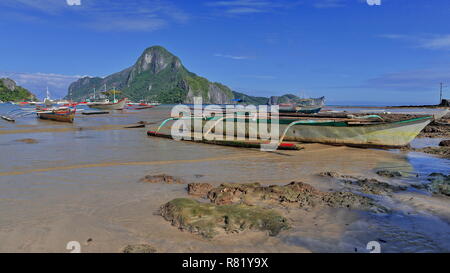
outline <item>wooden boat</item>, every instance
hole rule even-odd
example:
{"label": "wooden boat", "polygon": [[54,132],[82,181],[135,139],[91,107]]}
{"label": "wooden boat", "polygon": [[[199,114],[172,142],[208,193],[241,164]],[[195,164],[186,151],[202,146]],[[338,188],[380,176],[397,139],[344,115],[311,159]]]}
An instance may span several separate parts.
{"label": "wooden boat", "polygon": [[64,122],[68,122],[73,123],[76,111],[76,109],[72,109],[64,107],[65,108],[43,108],[39,109],[36,113],[39,118],[44,119],[57,121]]}
{"label": "wooden boat", "polygon": [[[433,120],[433,116],[428,116],[393,122],[384,122],[381,118],[373,119],[377,115],[371,115],[368,119],[355,118],[337,118],[333,119],[323,118],[295,117],[263,118],[255,119],[251,117],[240,116],[236,117],[217,117],[201,118],[203,126],[209,121],[223,122],[223,134],[226,134],[227,123],[232,121],[234,128],[234,132],[238,132],[237,126],[242,126],[240,132],[244,132],[245,135],[240,135],[248,138],[249,127],[250,123],[267,123],[270,129],[270,123],[277,121],[279,125],[279,136],[281,140],[303,142],[366,147],[375,147],[396,148],[406,146]],[[194,117],[171,118],[171,120],[188,119],[199,119]],[[193,130],[194,120],[191,120],[192,131]],[[210,131],[214,133],[214,128]]]}
{"label": "wooden boat", "polygon": [[303,106],[296,104],[279,104],[279,112],[282,113],[293,113],[312,114],[321,112],[322,106]]}
{"label": "wooden boat", "polygon": [[127,98],[124,98],[115,103],[113,102],[96,102],[90,103],[87,105],[91,108],[93,108],[105,110],[122,110],[125,106],[127,102]]}
{"label": "wooden boat", "polygon": [[322,97],[318,98],[300,99],[292,103],[280,104],[278,104],[280,113],[295,113],[310,114],[319,113],[323,107],[325,103],[325,97]]}
{"label": "wooden boat", "polygon": [[1,115],[0,117],[4,120],[10,122],[14,122],[16,121],[12,118],[7,116]]}

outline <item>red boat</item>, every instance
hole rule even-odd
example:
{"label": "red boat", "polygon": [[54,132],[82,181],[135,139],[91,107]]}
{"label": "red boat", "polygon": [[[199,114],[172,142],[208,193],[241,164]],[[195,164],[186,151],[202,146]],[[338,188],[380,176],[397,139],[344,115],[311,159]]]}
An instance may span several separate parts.
{"label": "red boat", "polygon": [[56,121],[73,123],[76,111],[76,108],[72,109],[67,107],[55,108],[42,108],[38,107],[36,113],[39,118],[43,119],[52,120]]}

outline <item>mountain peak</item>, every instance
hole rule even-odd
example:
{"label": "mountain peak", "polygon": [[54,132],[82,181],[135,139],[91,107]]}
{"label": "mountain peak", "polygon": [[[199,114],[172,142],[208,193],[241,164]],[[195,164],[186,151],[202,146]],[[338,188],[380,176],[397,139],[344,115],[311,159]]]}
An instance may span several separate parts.
{"label": "mountain peak", "polygon": [[179,58],[161,46],[153,46],[144,50],[133,66],[103,78],[97,77],[80,79],[69,86],[69,92],[76,99],[82,99],[89,98],[94,88],[101,91],[104,87],[120,89],[123,95],[133,100],[155,100],[164,103],[178,103],[182,102],[191,103],[194,96],[202,96],[205,103],[230,103],[234,96],[230,89],[223,85],[211,82],[204,78],[200,77],[186,69]]}
{"label": "mountain peak", "polygon": [[133,68],[131,75],[133,79],[136,75],[149,70],[151,74],[156,74],[160,72],[170,66],[178,70],[182,65],[180,59],[161,46],[153,46],[144,50],[144,51],[139,58]]}

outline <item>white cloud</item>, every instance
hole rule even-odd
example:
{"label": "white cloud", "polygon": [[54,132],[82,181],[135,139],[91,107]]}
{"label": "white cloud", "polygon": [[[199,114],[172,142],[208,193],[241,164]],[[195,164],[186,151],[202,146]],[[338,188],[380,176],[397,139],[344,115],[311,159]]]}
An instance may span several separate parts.
{"label": "white cloud", "polygon": [[67,4],[70,6],[80,6],[81,4],[81,0],[66,0]]}
{"label": "white cloud", "polygon": [[316,0],[313,6],[317,8],[337,8],[345,6],[344,1],[342,0]]}
{"label": "white cloud", "polygon": [[450,50],[450,34],[438,34],[416,35],[392,34],[383,34],[378,37],[394,40],[398,40],[408,42],[412,44],[416,47],[433,50]]}
{"label": "white cloud", "polygon": [[50,20],[54,17],[64,17],[65,21],[73,25],[80,25],[86,27],[104,31],[152,31],[160,29],[172,23],[184,23],[191,19],[189,15],[168,0],[138,0],[128,1],[106,0],[28,0],[0,0],[0,7],[5,6],[9,8],[8,10],[2,10],[2,13],[13,12],[20,12],[25,13],[24,10],[31,9],[38,11],[37,16],[44,20]]}
{"label": "white cloud", "polygon": [[280,1],[258,0],[231,0],[229,1],[219,1],[207,2],[206,5],[221,10],[227,14],[234,15],[244,14],[259,13],[263,13],[272,11],[276,9],[284,8],[288,8],[300,4],[296,1]]}
{"label": "white cloud", "polygon": [[5,78],[5,77],[13,79],[17,84],[28,89],[33,93],[39,97],[44,97],[46,88],[48,87],[50,91],[53,98],[61,98],[67,95],[69,85],[78,79],[84,77],[77,75],[65,75],[50,73],[33,73],[11,72],[0,72],[0,78]]}
{"label": "white cloud", "polygon": [[214,54],[214,56],[219,57],[231,59],[236,60],[240,60],[249,59],[252,57],[246,56],[238,56],[226,54],[215,53],[217,54]]}
{"label": "white cloud", "polygon": [[276,77],[275,76],[267,75],[242,75],[243,78],[249,78],[265,80],[269,80],[276,79]]}
{"label": "white cloud", "polygon": [[427,91],[438,90],[438,86],[440,82],[444,82],[450,83],[450,70],[425,69],[423,70],[401,71],[402,72],[390,73],[384,74],[366,81],[363,86],[368,88],[392,90],[398,91],[413,92],[421,91],[425,92]]}

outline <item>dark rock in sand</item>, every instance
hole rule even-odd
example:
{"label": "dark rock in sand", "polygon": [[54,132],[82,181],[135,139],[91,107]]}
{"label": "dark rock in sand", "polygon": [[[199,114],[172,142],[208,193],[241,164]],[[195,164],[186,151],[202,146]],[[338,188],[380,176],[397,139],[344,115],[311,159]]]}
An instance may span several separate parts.
{"label": "dark rock in sand", "polygon": [[[398,185],[392,185],[386,182],[380,181],[376,179],[370,178],[360,177],[348,175],[343,175],[336,172],[324,172],[319,174],[319,175],[336,179],[340,182],[349,185],[358,187],[358,191],[368,194],[374,194],[379,195],[406,190],[408,188],[406,186]],[[376,172],[378,175],[387,177],[392,178],[396,178],[404,176],[401,172],[397,171],[381,170]]]}
{"label": "dark rock in sand", "polygon": [[38,140],[31,138],[27,138],[23,139],[19,139],[14,141],[19,142],[20,142],[28,144],[34,144],[38,143]]}
{"label": "dark rock in sand", "polygon": [[440,194],[448,196],[450,196],[450,175],[446,175],[439,173],[434,173],[430,174],[428,179],[431,183],[427,184],[426,187],[429,191],[435,194]]}
{"label": "dark rock in sand", "polygon": [[446,138],[450,137],[450,127],[448,123],[443,123],[433,122],[427,126],[422,130],[418,136],[419,137],[440,138]]}
{"label": "dark rock in sand", "polygon": [[141,182],[152,183],[156,183],[175,184],[184,184],[184,182],[182,179],[168,175],[164,174],[160,174],[162,175],[148,175],[143,178],[142,177],[139,181]]}
{"label": "dark rock in sand", "polygon": [[450,147],[450,140],[444,140],[440,142],[439,145],[439,146]]}
{"label": "dark rock in sand", "polygon": [[211,184],[207,183],[192,183],[188,184],[188,194],[196,196],[204,197],[207,196],[208,192],[214,187]]}
{"label": "dark rock in sand", "polygon": [[400,171],[384,170],[380,170],[376,171],[377,175],[384,177],[392,178],[396,178],[404,176],[403,175]]}
{"label": "dark rock in sand", "polygon": [[450,147],[445,147],[439,146],[441,147],[427,147],[418,149],[414,149],[414,151],[426,153],[439,156],[446,158],[450,158]]}
{"label": "dark rock in sand", "polygon": [[384,208],[378,207],[372,199],[349,192],[323,192],[316,189],[310,185],[300,182],[292,182],[283,186],[275,185],[267,186],[262,186],[258,183],[248,184],[224,184],[211,190],[208,194],[208,198],[215,204],[237,204],[241,203],[248,204],[280,205],[284,207],[292,207],[309,208],[319,206],[327,206],[337,208],[348,208],[369,210],[368,209],[384,210]]}
{"label": "dark rock in sand", "polygon": [[154,253],[158,251],[153,247],[147,244],[136,244],[134,245],[128,245],[121,251],[124,253]]}
{"label": "dark rock in sand", "polygon": [[289,228],[288,220],[275,211],[258,207],[241,204],[223,205],[218,205],[207,203],[202,203],[191,199],[183,198],[178,198],[167,203],[160,208],[161,215],[179,229],[188,231],[210,239],[222,232],[229,233],[237,233],[246,230],[251,230],[268,231],[270,236],[275,236],[281,231]]}

